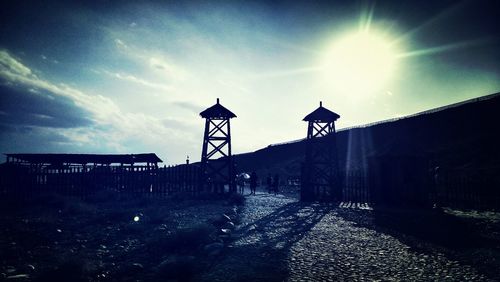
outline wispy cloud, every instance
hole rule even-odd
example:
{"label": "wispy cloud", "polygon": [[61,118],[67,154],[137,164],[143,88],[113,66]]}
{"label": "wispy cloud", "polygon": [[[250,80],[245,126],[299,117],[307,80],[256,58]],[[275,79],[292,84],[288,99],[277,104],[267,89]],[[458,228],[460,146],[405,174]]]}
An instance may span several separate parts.
{"label": "wispy cloud", "polygon": [[44,61],[47,61],[52,63],[54,64],[58,64],[59,62],[59,61],[55,59],[51,59],[47,57],[48,56],[42,54],[41,56],[40,54],[40,58]]}
{"label": "wispy cloud", "polygon": [[40,78],[33,73],[31,69],[12,56],[5,49],[0,52],[0,78],[8,83],[17,85],[26,90],[36,92],[38,88],[45,91],[56,97],[64,97],[69,99],[73,102],[75,106],[81,107],[90,112],[98,119],[106,119],[106,116],[119,112],[118,106],[109,99],[101,95],[88,95],[63,83],[56,84]]}
{"label": "wispy cloud", "polygon": [[168,85],[160,83],[152,82],[142,78],[139,78],[133,75],[124,73],[114,72],[113,72],[105,70],[103,72],[108,75],[114,78],[134,83],[144,86],[156,89],[167,91],[172,91],[175,89],[174,88]]}
{"label": "wispy cloud", "polygon": [[[74,146],[99,149],[106,148],[113,151],[122,152],[129,152],[134,145],[139,143],[147,147],[156,148],[167,141],[174,145],[186,145],[186,140],[193,140],[192,131],[177,130],[190,125],[171,119],[167,120],[142,113],[125,113],[109,98],[99,95],[91,95],[62,83],[55,83],[41,78],[42,74],[34,75],[32,70],[4,49],[0,53],[0,82],[6,87],[13,87],[18,90],[13,95],[21,93],[30,93],[31,97],[46,96],[44,101],[53,100],[57,102],[56,105],[64,112],[63,107],[69,107],[69,110],[85,116],[92,123],[68,125],[58,129],[56,133]],[[47,110],[39,112],[30,110],[29,115],[23,115],[37,119],[39,123],[24,123],[40,130],[53,131],[50,125],[56,119],[64,119],[65,115],[53,114],[55,110],[47,114]],[[130,75],[114,74],[116,78],[130,81],[151,87],[161,88],[165,90],[170,88],[161,85],[157,85]],[[21,126],[18,120],[13,122],[10,126]],[[45,109],[48,104],[43,105],[36,105],[41,109]],[[29,100],[26,104],[33,104],[33,100]]]}
{"label": "wispy cloud", "polygon": [[197,113],[202,111],[204,107],[200,105],[191,102],[185,101],[173,101],[172,104],[181,108],[189,110]]}
{"label": "wispy cloud", "polygon": [[5,50],[0,50],[0,73],[2,76],[10,74],[14,74],[22,76],[32,76],[32,74],[31,69],[25,66],[13,57]]}
{"label": "wispy cloud", "polygon": [[122,40],[117,38],[117,39],[114,40],[115,43],[118,49],[121,51],[127,50],[128,48],[127,44],[125,44]]}
{"label": "wispy cloud", "polygon": [[149,57],[149,64],[151,68],[166,75],[174,78],[180,80],[185,80],[186,78],[186,71],[180,68],[169,62],[164,58],[160,56],[156,55],[157,56],[153,56]]}
{"label": "wispy cloud", "polygon": [[131,44],[126,43],[124,40],[117,38],[114,41],[117,49],[120,53],[129,59],[134,61],[140,64],[154,72],[162,74],[164,79],[184,80],[188,77],[188,72],[183,68],[179,66],[174,64],[171,60],[167,59],[165,54],[160,51],[149,50],[137,47]]}

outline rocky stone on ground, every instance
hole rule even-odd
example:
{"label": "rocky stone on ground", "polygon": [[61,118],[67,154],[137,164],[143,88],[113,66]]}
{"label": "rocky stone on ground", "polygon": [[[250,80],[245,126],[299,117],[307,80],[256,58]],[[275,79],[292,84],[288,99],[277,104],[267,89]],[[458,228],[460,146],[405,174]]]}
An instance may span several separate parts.
{"label": "rocky stone on ground", "polygon": [[225,223],[220,227],[223,229],[227,229],[231,230],[235,228],[235,224],[233,222],[229,221]]}

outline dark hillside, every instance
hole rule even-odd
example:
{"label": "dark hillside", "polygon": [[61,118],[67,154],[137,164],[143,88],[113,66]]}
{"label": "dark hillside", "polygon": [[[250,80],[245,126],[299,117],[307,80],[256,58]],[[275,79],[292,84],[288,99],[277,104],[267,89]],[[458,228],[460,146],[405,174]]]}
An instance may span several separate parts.
{"label": "dark hillside", "polygon": [[[364,126],[341,130],[337,134],[339,159],[341,167],[356,168],[362,168],[366,166],[370,157],[383,156],[409,156],[422,157],[428,160],[429,165],[437,165],[447,168],[480,169],[484,174],[488,171],[492,173],[500,167],[500,153],[498,147],[500,143],[500,129],[499,120],[497,116],[500,112],[500,93],[494,94],[398,119]],[[239,171],[250,171],[255,170],[261,174],[269,172],[273,173],[277,172],[288,175],[299,175],[305,147],[304,141],[295,142],[269,146],[260,150],[235,156]]]}

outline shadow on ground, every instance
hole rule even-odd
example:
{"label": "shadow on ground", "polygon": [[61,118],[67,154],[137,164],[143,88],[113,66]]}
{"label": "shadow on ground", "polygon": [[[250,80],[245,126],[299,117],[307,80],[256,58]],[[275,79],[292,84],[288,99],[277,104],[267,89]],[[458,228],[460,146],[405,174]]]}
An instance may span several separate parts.
{"label": "shadow on ground", "polygon": [[338,214],[345,220],[353,222],[358,226],[374,230],[394,237],[410,247],[412,251],[422,253],[432,253],[441,252],[449,258],[472,266],[478,271],[491,279],[500,280],[500,240],[491,230],[498,230],[500,226],[488,226],[446,213],[439,209],[405,209],[379,208],[372,210],[358,210],[354,212],[348,209],[338,209]]}
{"label": "shadow on ground", "polygon": [[232,245],[221,258],[221,261],[214,263],[210,272],[200,280],[213,281],[285,281],[289,275],[287,260],[292,245],[300,240],[328,213],[332,210],[335,206],[322,204],[311,204],[295,202],[283,206],[265,217],[247,224],[240,228]]}

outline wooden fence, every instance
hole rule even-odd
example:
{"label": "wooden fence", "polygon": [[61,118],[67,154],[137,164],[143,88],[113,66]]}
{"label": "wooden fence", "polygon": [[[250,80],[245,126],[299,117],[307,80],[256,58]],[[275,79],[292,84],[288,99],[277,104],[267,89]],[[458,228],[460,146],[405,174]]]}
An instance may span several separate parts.
{"label": "wooden fence", "polygon": [[[368,178],[365,171],[357,170],[350,170],[348,171],[341,171],[339,174],[339,180],[342,198],[341,197],[342,202],[369,203],[373,202],[371,195],[370,187],[368,184]],[[326,185],[313,185],[308,189],[312,189],[312,195],[314,195],[313,199],[321,201],[322,200],[327,200],[331,199],[331,192],[337,192],[335,191],[331,191],[330,186]],[[296,177],[297,184],[300,187],[300,178]],[[301,193],[305,191],[298,191]],[[304,193],[300,195],[303,197]]]}
{"label": "wooden fence", "polygon": [[[3,164],[0,168],[0,195],[19,197],[28,197],[51,193],[84,197],[91,195],[99,191],[108,190],[136,195],[144,195],[158,197],[165,197],[181,193],[189,195],[196,195],[202,192],[219,193],[224,190],[218,188],[200,184],[200,168],[195,165],[181,165],[156,168],[144,166],[92,166],[84,167],[80,166],[59,168],[44,167],[44,168]],[[436,179],[434,175],[430,175],[424,186],[406,190],[401,185],[396,197],[374,190],[368,174],[361,170],[341,171],[343,202],[372,203],[383,203],[385,198],[393,198],[391,204],[407,204],[408,200],[415,197],[422,198],[429,204],[435,204],[460,208],[500,209],[500,177],[493,173],[467,170],[449,170],[443,173]],[[300,184],[298,180],[294,184]]]}
{"label": "wooden fence", "polygon": [[478,170],[448,170],[441,174],[437,179],[433,179],[433,186],[430,195],[431,201],[435,202],[443,206],[451,206],[461,208],[470,208],[489,209],[491,208],[500,209],[500,177],[494,173],[490,173]]}
{"label": "wooden fence", "polygon": [[397,200],[390,203],[404,205],[417,203],[418,204],[437,205],[457,208],[488,209],[500,209],[500,177],[493,173],[477,170],[454,169],[445,171],[436,179],[434,175],[428,175],[429,179],[422,181],[422,185],[409,189],[402,183],[399,187],[399,192],[396,196],[380,194],[376,197],[375,193],[381,191],[375,191],[369,175],[363,171],[355,170],[341,173],[343,176],[342,181],[343,201],[349,202],[383,203],[385,199]]}
{"label": "wooden fence", "polygon": [[167,166],[158,168],[143,166],[72,166],[58,168],[8,165],[4,165],[0,170],[0,193],[7,196],[24,197],[52,193],[75,196],[86,197],[99,191],[108,190],[124,193],[160,196],[167,196],[177,193],[194,194],[200,192],[199,178],[200,174],[199,167],[192,165]]}
{"label": "wooden fence", "polygon": [[[458,208],[485,209],[495,209],[500,210],[500,177],[492,173],[476,170],[454,169],[456,170],[448,170],[441,174],[438,179],[434,179],[434,175],[430,175],[418,185],[412,182],[401,182],[397,187],[398,190],[396,194],[390,189],[378,189],[373,183],[373,174],[371,177],[367,172],[360,170],[353,170],[340,172],[341,179],[342,201],[347,202],[381,204],[398,205],[402,206],[415,205],[425,205],[429,206],[436,205]],[[386,193],[392,193],[390,196]]]}
{"label": "wooden fence", "polygon": [[368,178],[365,172],[360,170],[353,170],[341,172],[342,186],[342,196],[343,202],[369,203],[373,202],[370,191],[368,183]]}

